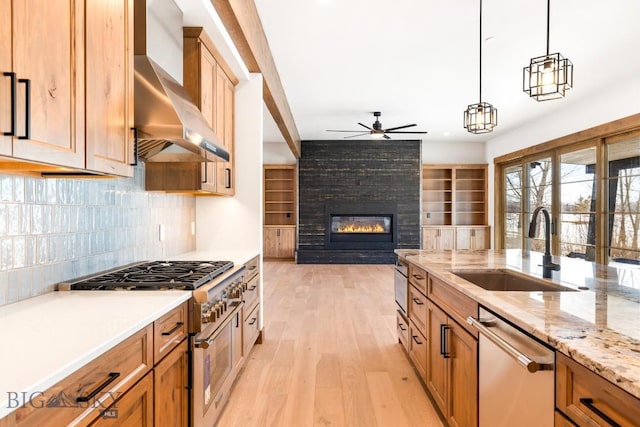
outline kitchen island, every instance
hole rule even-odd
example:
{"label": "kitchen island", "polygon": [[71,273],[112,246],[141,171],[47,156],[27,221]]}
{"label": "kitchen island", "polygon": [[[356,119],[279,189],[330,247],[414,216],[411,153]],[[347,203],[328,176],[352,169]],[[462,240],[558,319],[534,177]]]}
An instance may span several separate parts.
{"label": "kitchen island", "polygon": [[[511,423],[523,416],[533,425],[622,425],[637,426],[640,413],[640,269],[599,265],[574,258],[552,257],[561,267],[548,279],[542,279],[542,254],[518,250],[448,251],[396,250],[400,264],[396,279],[397,322],[398,338],[447,424],[472,426]],[[521,345],[525,336],[512,343],[504,340],[505,326],[498,326],[499,334],[493,332],[501,318],[532,337],[545,344],[555,351],[555,362],[538,362],[512,345]],[[531,372],[553,370],[552,375],[520,376],[518,363]],[[504,370],[513,364],[496,352],[494,348],[512,356],[515,371]],[[504,405],[504,400],[511,397],[518,402],[529,402],[524,406]],[[408,265],[408,273],[402,273],[402,265]],[[555,412],[549,398],[555,396]],[[525,389],[532,390],[522,395],[518,394]],[[503,397],[491,398],[496,392]],[[406,281],[405,297],[402,289]]]}
{"label": "kitchen island", "polygon": [[426,269],[429,273],[442,280],[487,308],[544,342],[612,382],[636,397],[640,398],[640,270],[609,267],[566,257],[554,257],[554,262],[560,262],[561,270],[553,273],[553,278],[548,280],[576,290],[564,292],[487,291],[453,274],[450,270],[475,269],[497,269],[506,268],[540,278],[542,273],[541,262],[542,254],[517,250],[492,250],[468,252],[464,251],[433,252],[414,250],[396,250],[397,255]]}

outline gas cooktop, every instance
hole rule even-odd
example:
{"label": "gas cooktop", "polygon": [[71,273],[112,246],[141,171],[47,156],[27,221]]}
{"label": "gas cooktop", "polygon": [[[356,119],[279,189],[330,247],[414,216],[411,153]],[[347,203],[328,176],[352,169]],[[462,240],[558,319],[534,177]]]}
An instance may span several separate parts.
{"label": "gas cooktop", "polygon": [[168,289],[193,290],[205,284],[234,266],[233,262],[229,261],[153,261],[130,265],[120,269],[112,270],[95,275],[85,277],[68,283],[71,290],[155,290]]}

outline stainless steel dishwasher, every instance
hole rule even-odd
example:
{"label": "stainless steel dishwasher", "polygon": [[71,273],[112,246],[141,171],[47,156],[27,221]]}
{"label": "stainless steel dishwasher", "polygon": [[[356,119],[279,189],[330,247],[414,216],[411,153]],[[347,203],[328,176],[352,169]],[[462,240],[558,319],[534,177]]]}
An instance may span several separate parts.
{"label": "stainless steel dishwasher", "polygon": [[478,321],[470,316],[467,321],[479,331],[479,427],[513,426],[526,427],[542,427],[554,425],[554,351],[487,310],[480,308]]}

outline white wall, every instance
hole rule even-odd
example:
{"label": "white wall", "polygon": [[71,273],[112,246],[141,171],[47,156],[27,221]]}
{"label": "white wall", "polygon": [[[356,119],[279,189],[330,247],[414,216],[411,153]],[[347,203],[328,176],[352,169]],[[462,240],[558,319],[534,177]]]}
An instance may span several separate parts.
{"label": "white wall", "polygon": [[640,74],[628,79],[609,86],[597,93],[580,97],[571,97],[577,93],[568,92],[566,99],[550,101],[566,103],[563,108],[553,113],[490,140],[486,144],[485,162],[489,164],[489,192],[488,196],[489,204],[489,223],[493,226],[494,212],[494,169],[493,164],[494,158],[509,153],[602,124],[629,116],[640,112]]}
{"label": "white wall", "polygon": [[296,164],[297,162],[295,157],[288,146],[285,142],[264,142],[264,164]]}
{"label": "white wall", "polygon": [[481,141],[476,142],[430,141],[422,141],[422,164],[440,164],[447,163],[451,164],[466,163],[485,163],[485,143]]}
{"label": "white wall", "polygon": [[247,81],[243,81],[236,87],[234,119],[235,145],[235,197],[196,197],[196,250],[222,249],[231,251],[236,250],[262,252],[262,186],[262,108],[262,75],[253,73]]}

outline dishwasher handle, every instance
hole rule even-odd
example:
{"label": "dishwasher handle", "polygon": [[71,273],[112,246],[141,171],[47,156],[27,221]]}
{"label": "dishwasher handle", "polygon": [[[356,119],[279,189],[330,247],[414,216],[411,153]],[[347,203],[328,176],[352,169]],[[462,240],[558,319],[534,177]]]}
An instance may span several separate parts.
{"label": "dishwasher handle", "polygon": [[546,370],[554,370],[553,364],[545,363],[540,363],[530,359],[529,357],[521,352],[506,341],[501,337],[492,331],[480,321],[470,316],[467,318],[467,322],[512,357],[521,365],[531,373]]}

